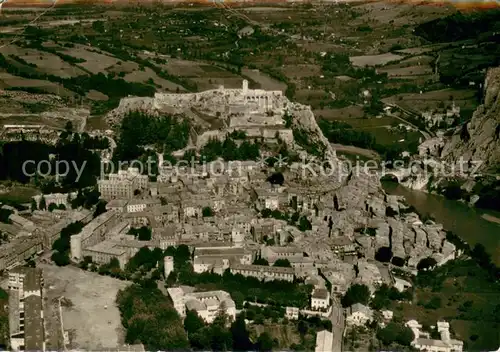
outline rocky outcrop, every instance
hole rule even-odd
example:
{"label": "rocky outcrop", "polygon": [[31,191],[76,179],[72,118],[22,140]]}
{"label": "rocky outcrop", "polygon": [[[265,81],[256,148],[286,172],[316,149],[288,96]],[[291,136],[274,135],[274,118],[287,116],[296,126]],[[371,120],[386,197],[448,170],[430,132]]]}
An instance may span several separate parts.
{"label": "rocky outcrop", "polygon": [[478,161],[483,162],[479,170],[490,170],[500,164],[500,68],[492,68],[487,73],[484,88],[484,103],[475,111],[471,120],[466,124],[458,129],[452,137],[445,144],[441,156],[445,161],[456,163],[463,157],[464,162],[473,161]]}

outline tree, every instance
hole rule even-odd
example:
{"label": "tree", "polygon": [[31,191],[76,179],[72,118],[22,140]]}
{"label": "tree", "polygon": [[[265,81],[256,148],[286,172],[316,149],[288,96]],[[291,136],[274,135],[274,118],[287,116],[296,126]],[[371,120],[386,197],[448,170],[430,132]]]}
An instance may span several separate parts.
{"label": "tree", "polygon": [[389,293],[390,289],[388,285],[387,284],[383,284],[375,291],[374,296],[370,303],[370,305],[373,309],[378,310],[389,307],[391,303],[391,299],[389,297]]}
{"label": "tree", "polygon": [[206,324],[204,322],[194,310],[189,310],[186,312],[186,316],[184,320],[184,330],[189,334],[195,333],[199,330],[203,328]]}
{"label": "tree", "polygon": [[31,210],[32,212],[36,210],[37,210],[37,203],[35,199],[33,198],[31,202]]}
{"label": "tree", "polygon": [[111,259],[109,263],[109,267],[112,268],[118,268],[118,269],[120,268],[120,264],[118,259],[115,257],[111,258]]}
{"label": "tree", "polygon": [[145,226],[142,226],[138,231],[138,237],[137,235],[138,240],[143,241],[150,241],[152,237],[152,230],[149,228]]}
{"label": "tree", "polygon": [[212,217],[214,214],[213,210],[209,207],[207,206],[202,209],[202,216],[205,217]]}
{"label": "tree", "polygon": [[289,260],[285,258],[286,259],[280,259],[276,260],[274,264],[272,265],[275,267],[292,267],[290,262]]}
{"label": "tree", "polygon": [[376,335],[379,340],[385,345],[389,345],[396,341],[399,331],[399,326],[395,323],[392,322],[382,329],[378,330]]}
{"label": "tree", "polygon": [[307,334],[309,327],[307,322],[303,320],[300,320],[298,323],[297,328],[299,332],[299,334],[303,337]]}
{"label": "tree", "polygon": [[146,350],[164,350],[169,351],[176,350],[180,351],[189,349],[189,343],[180,318],[168,298],[159,291],[154,283],[154,287],[147,287],[135,284],[119,291],[117,295],[116,301],[121,314],[122,322],[126,330],[125,337],[125,343],[132,344],[140,342],[144,344]]}
{"label": "tree", "polygon": [[220,313],[214,320],[211,326],[211,346],[212,350],[217,351],[227,351],[231,349],[233,344],[232,336],[231,332],[227,329],[228,317],[224,313]]}
{"label": "tree", "polygon": [[99,200],[96,206],[96,208],[94,212],[93,217],[95,218],[104,213],[107,211],[106,208],[106,206],[107,202],[103,200]]}
{"label": "tree", "polygon": [[171,287],[176,283],[177,279],[177,273],[174,271],[171,271],[166,279],[166,285],[167,287]]}
{"label": "tree", "polygon": [[58,266],[65,266],[70,264],[70,260],[68,254],[66,253],[62,253],[58,251],[55,251],[51,256],[51,260]]}
{"label": "tree", "polygon": [[380,262],[389,262],[391,259],[393,255],[392,250],[391,251],[390,247],[382,247],[380,248],[379,248],[375,255],[375,259]]}
{"label": "tree", "polygon": [[239,291],[235,291],[231,293],[231,296],[233,300],[235,303],[236,308],[240,309],[243,307],[243,303],[245,298],[243,294]]}
{"label": "tree", "polygon": [[391,261],[392,264],[399,267],[403,267],[405,264],[405,259],[395,256],[394,256]]}
{"label": "tree", "polygon": [[90,264],[92,264],[92,257],[90,256],[84,256],[82,261],[79,266],[84,270],[87,270]]}
{"label": "tree", "polygon": [[418,265],[417,263],[417,268],[419,271],[422,270],[426,270],[434,267],[438,264],[437,263],[435,259],[430,257],[427,257],[419,261]]}
{"label": "tree", "polygon": [[299,225],[298,226],[299,230],[303,231],[303,232],[307,230],[311,230],[312,229],[312,225],[308,219],[304,216],[302,216],[299,221]]}
{"label": "tree", "polygon": [[439,309],[441,306],[442,302],[441,297],[437,296],[435,296],[431,298],[429,302],[424,305],[426,309]]}
{"label": "tree", "polygon": [[65,131],[69,133],[72,133],[73,131],[73,125],[71,121],[67,121],[65,125]]}
{"label": "tree", "polygon": [[268,177],[267,181],[274,185],[276,184],[281,186],[284,182],[284,177],[282,173],[280,172],[276,172],[278,173],[273,173],[272,175]]}
{"label": "tree", "polygon": [[66,210],[66,206],[65,205],[61,203],[61,204],[58,205],[57,209],[62,210]]}
{"label": "tree", "polygon": [[50,203],[48,207],[48,211],[51,212],[52,212],[58,208],[57,206],[58,205],[54,203]]}
{"label": "tree", "polygon": [[345,307],[349,307],[356,303],[360,303],[364,305],[368,304],[370,297],[370,292],[369,288],[365,285],[361,284],[357,284],[350,286],[346,293],[342,299],[342,305]]}
{"label": "tree", "polygon": [[480,266],[484,267],[488,267],[491,263],[491,258],[489,254],[487,253],[485,248],[483,244],[477,243],[474,247],[471,252],[471,256],[478,262]]}
{"label": "tree", "polygon": [[233,343],[233,351],[249,351],[255,349],[250,339],[250,335],[247,329],[244,316],[245,315],[241,314],[236,317],[236,320],[232,323],[230,331],[231,331]]}
{"label": "tree", "polygon": [[267,218],[271,217],[272,213],[271,209],[265,208],[261,210],[261,214],[263,218]]}
{"label": "tree", "polygon": [[399,344],[406,346],[410,346],[412,342],[414,339],[414,334],[412,330],[408,327],[404,326],[402,326],[396,340]]}
{"label": "tree", "polygon": [[271,351],[273,347],[273,340],[271,335],[266,331],[259,335],[257,342],[257,346],[256,346],[258,351]]}
{"label": "tree", "polygon": [[323,320],[322,323],[324,329],[330,331],[331,331],[333,327],[332,325],[332,321],[330,320]]}
{"label": "tree", "polygon": [[40,199],[39,205],[39,209],[42,210],[46,210],[46,201],[43,195],[42,195]]}
{"label": "tree", "polygon": [[377,330],[377,338],[386,346],[396,342],[402,345],[406,346],[410,346],[414,338],[414,335],[411,329],[405,326],[403,326],[394,322],[390,322],[385,328]]}
{"label": "tree", "polygon": [[269,266],[269,262],[264,258],[256,258],[252,264],[255,265],[262,265]]}

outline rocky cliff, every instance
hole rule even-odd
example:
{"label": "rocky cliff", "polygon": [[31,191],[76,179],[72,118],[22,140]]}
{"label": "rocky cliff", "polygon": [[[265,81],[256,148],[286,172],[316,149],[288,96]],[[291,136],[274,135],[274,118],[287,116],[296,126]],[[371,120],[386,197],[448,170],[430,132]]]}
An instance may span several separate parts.
{"label": "rocky cliff", "polygon": [[484,98],[483,102],[474,113],[472,118],[468,123],[457,129],[452,137],[446,142],[441,155],[446,162],[458,162],[462,156],[464,161],[482,161],[480,171],[498,171],[500,164],[500,67],[488,70],[484,86]]}

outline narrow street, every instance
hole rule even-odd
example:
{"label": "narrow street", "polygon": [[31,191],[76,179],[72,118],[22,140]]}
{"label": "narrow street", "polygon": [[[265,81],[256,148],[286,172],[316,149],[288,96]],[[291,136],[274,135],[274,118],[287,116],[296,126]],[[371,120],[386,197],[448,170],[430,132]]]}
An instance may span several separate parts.
{"label": "narrow street", "polygon": [[342,352],[342,343],[344,328],[344,310],[341,305],[339,300],[337,297],[333,297],[332,312],[330,316],[330,319],[332,323],[332,332],[333,336],[332,349],[333,352]]}

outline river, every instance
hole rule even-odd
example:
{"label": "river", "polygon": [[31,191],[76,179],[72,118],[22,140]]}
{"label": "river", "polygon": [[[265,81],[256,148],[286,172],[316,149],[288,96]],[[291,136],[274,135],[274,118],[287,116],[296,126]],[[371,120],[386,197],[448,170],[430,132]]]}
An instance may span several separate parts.
{"label": "river", "polygon": [[465,204],[457,201],[448,200],[443,197],[409,189],[395,182],[387,181],[381,182],[387,194],[400,195],[405,197],[408,203],[416,208],[419,213],[424,214],[430,214],[437,222],[442,224],[446,230],[450,230],[467,242],[472,246],[477,243],[481,243],[491,255],[493,262],[500,266],[500,224],[486,220],[482,216],[486,214],[500,219],[500,214],[493,212],[472,208]]}

